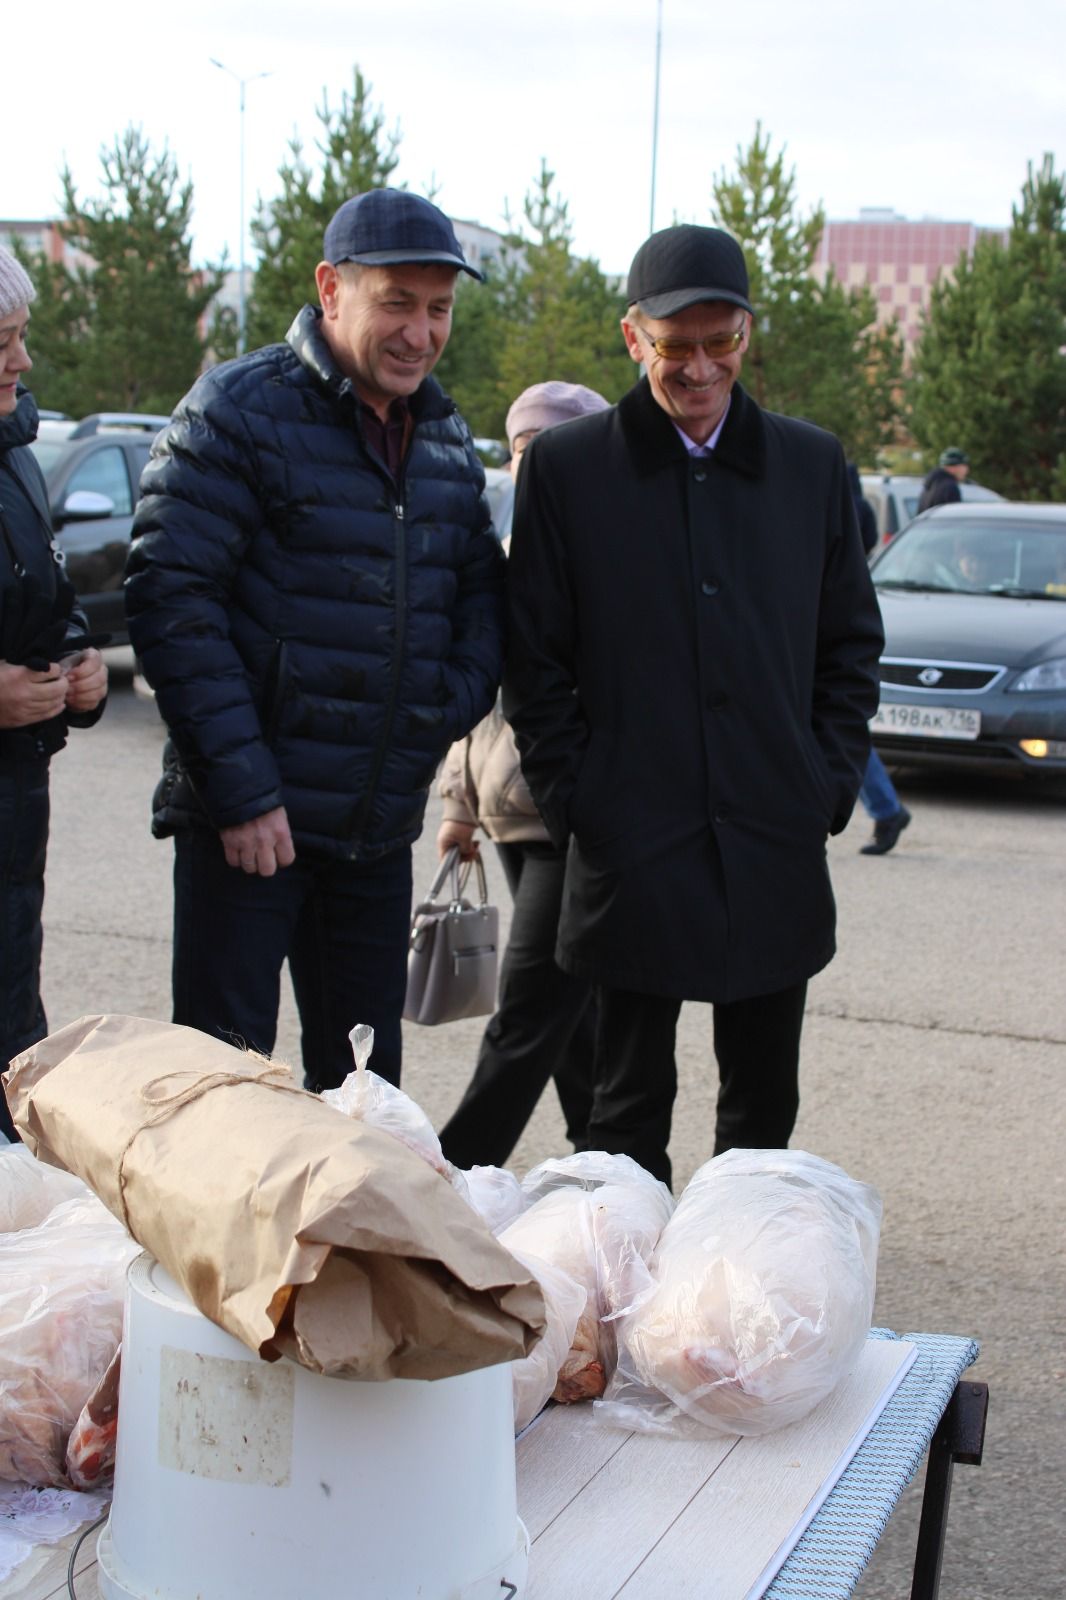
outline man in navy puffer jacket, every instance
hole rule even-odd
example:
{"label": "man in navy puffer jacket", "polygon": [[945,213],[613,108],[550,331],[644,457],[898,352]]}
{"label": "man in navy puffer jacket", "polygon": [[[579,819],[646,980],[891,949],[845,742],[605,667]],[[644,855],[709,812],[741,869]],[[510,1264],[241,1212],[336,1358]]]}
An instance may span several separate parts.
{"label": "man in navy puffer jacket", "polygon": [[356,1022],[375,1027],[374,1069],[398,1083],[411,895],[411,844],[421,829],[428,788],[443,752],[477,723],[494,702],[501,664],[503,564],[484,495],[484,476],[464,421],[430,374],[448,339],[457,271],[471,273],[448,219],[425,199],[383,188],[347,200],[328,226],[316,279],[321,309],[305,306],[281,343],[206,372],[180,404],[143,475],[126,584],[130,636],[170,733],[154,803],[153,832],[175,838],[174,1019],[269,1054],[275,1042],[281,966],[288,957],[301,1020],[305,1081],[311,1089],[338,1085],[353,1064],[347,1034]]}

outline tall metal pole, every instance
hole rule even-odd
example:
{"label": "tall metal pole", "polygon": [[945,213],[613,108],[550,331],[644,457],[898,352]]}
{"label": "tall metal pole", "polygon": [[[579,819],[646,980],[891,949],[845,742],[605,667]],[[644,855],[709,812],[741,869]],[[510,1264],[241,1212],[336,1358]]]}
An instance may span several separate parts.
{"label": "tall metal pole", "polygon": [[239,129],[239,180],[240,184],[239,209],[240,242],[239,247],[238,324],[237,346],[238,354],[244,354],[246,339],[245,255],[246,245],[245,210],[245,124],[246,84],[271,75],[269,71],[258,73],[244,79],[226,65],[215,58],[209,58],[214,65],[238,82],[240,92],[239,105],[240,120]]}
{"label": "tall metal pole", "polygon": [[649,225],[649,234],[655,232],[655,211],[659,110],[660,75],[662,32],[662,10],[663,0],[657,0],[657,23],[655,69],[651,183]]}

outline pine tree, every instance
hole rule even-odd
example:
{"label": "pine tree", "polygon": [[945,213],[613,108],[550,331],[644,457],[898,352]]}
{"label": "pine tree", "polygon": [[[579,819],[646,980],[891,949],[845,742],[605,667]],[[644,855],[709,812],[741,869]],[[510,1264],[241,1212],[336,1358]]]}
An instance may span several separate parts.
{"label": "pine tree", "polygon": [[250,230],[260,256],[247,311],[248,348],[281,340],[301,306],[315,298],[314,271],[321,258],[324,230],[338,206],[353,195],[387,184],[398,163],[399,130],[386,134],[384,114],[370,106],[370,86],[355,67],[352,92],[342,91],[340,107],[331,107],[325,89],[317,115],[323,134],[315,143],[323,163],[317,176],[296,137],[289,144],[290,157],[278,169],[282,192],[269,202],[259,200]]}
{"label": "pine tree", "polygon": [[785,414],[806,417],[838,435],[851,459],[871,461],[895,433],[902,368],[902,343],[895,329],[876,325],[876,304],[868,286],[847,290],[831,273],[820,284],[811,271],[826,219],[818,207],[805,220],[797,214],[795,169],[786,170],[784,148],[774,157],[769,136],[758,123],[749,149],[737,149],[735,176],[722,171],[713,183],[714,220],[739,240],[747,260],[754,319],[742,380],[760,404]]}
{"label": "pine tree", "polygon": [[632,383],[637,373],[626,352],[619,325],[624,306],[622,293],[611,286],[596,261],[573,255],[573,235],[567,203],[551,190],[555,176],[543,162],[536,183],[524,200],[522,224],[507,231],[502,263],[483,288],[460,288],[452,337],[438,373],[476,433],[502,438],[507,410],[515,397],[530,384],[552,379],[584,384],[614,402]]}
{"label": "pine tree", "polygon": [[1030,164],[1006,243],[992,236],[979,240],[971,258],[961,257],[953,278],[942,278],[935,288],[915,358],[912,392],[912,429],[931,459],[948,443],[967,449],[974,478],[1014,499],[1066,499],[1066,183],[1048,153],[1038,171]]}
{"label": "pine tree", "polygon": [[33,389],[40,404],[80,415],[103,409],[168,413],[197,377],[207,348],[200,324],[223,279],[221,269],[193,270],[191,262],[192,183],[180,183],[176,162],[166,149],[156,157],[141,132],[132,126],[101,152],[103,194],[81,202],[68,168],[61,175],[64,202],[63,235],[81,259],[74,269],[36,257],[28,265],[39,293],[32,314]]}

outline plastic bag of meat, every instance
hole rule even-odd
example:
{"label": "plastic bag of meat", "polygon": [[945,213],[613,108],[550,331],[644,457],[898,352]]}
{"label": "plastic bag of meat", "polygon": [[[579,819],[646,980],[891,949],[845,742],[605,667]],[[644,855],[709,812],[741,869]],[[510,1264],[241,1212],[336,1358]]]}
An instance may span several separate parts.
{"label": "plastic bag of meat", "polygon": [[520,1249],[511,1252],[537,1278],[544,1300],[547,1325],[540,1341],[525,1358],[511,1363],[516,1435],[535,1418],[551,1398],[557,1382],[558,1372],[571,1348],[579,1320],[585,1308],[586,1291],[564,1272],[535,1256],[524,1256]]}
{"label": "plastic bag of meat", "polygon": [[506,1168],[476,1165],[463,1172],[467,1186],[467,1199],[496,1236],[525,1210],[529,1203],[516,1176]]}
{"label": "plastic bag of meat", "polygon": [[388,1134],[405,1144],[444,1177],[464,1198],[468,1198],[465,1177],[445,1158],[438,1138],[429,1120],[419,1106],[404,1092],[366,1067],[373,1050],[374,1030],[369,1025],[359,1024],[349,1034],[356,1066],[338,1089],[321,1091],[320,1099],[348,1116]]}
{"label": "plastic bag of meat", "polygon": [[92,1192],[78,1177],[37,1160],[22,1144],[0,1147],[0,1235],[37,1226],[57,1206],[73,1198],[85,1198]]}
{"label": "plastic bag of meat", "polygon": [[575,1187],[592,1191],[603,1185],[647,1184],[657,1186],[669,1196],[669,1190],[629,1156],[601,1151],[582,1151],[564,1157],[550,1158],[530,1169],[520,1183],[528,1205],[559,1188]]}
{"label": "plastic bag of meat", "polygon": [[[651,1287],[647,1264],[674,1206],[667,1187],[627,1158],[600,1155],[599,1173],[629,1180],[620,1182],[593,1182],[593,1164],[577,1156],[553,1163],[552,1185],[500,1235],[500,1241],[524,1259],[540,1260],[562,1271],[585,1290],[586,1300],[570,1348],[560,1366],[552,1397],[562,1404],[601,1396],[615,1361],[615,1340],[612,1320],[631,1308]],[[566,1181],[565,1167],[580,1181]]]}
{"label": "plastic bag of meat", "polygon": [[114,1469],[117,1441],[119,1385],[121,1369],[121,1344],[102,1378],[88,1398],[68,1439],[66,1451],[66,1468],[69,1481],[82,1491],[96,1488]]}
{"label": "plastic bag of meat", "polygon": [[0,1477],[40,1487],[65,1485],[65,1455],[68,1438],[84,1405],[108,1369],[121,1339],[126,1268],[140,1248],[95,1196],[60,1204],[39,1226],[0,1236]]}
{"label": "plastic bag of meat", "polygon": [[597,1414],[600,1419],[621,1426],[693,1437],[701,1433],[761,1435],[801,1419],[811,1411],[855,1365],[869,1329],[873,1308],[881,1203],[877,1192],[824,1160],[802,1151],[731,1150],[704,1165],[693,1177],[663,1233],[652,1266],[655,1288],[620,1325],[618,1368]]}

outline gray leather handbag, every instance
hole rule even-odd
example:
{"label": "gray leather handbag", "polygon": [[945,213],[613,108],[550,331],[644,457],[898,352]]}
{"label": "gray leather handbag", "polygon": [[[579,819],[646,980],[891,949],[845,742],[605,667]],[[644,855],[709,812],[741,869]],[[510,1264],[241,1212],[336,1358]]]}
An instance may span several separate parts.
{"label": "gray leather handbag", "polygon": [[[490,1014],[495,1010],[498,951],[498,909],[488,903],[485,869],[479,855],[460,866],[458,849],[447,852],[424,900],[415,906],[409,944],[407,988],[403,1016],[407,1020],[428,1026]],[[476,869],[480,903],[473,905],[463,895],[472,864]],[[437,900],[447,880],[449,889],[447,900]]]}

